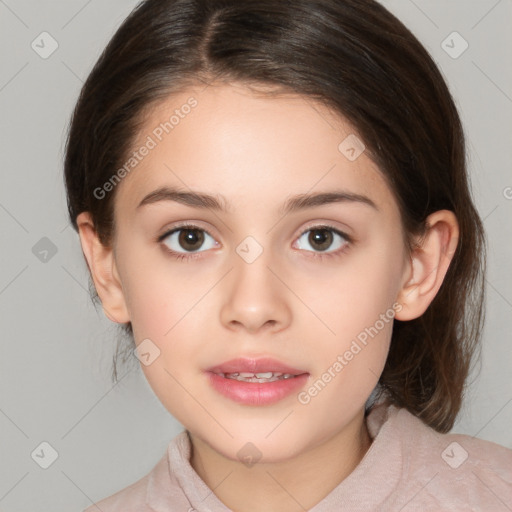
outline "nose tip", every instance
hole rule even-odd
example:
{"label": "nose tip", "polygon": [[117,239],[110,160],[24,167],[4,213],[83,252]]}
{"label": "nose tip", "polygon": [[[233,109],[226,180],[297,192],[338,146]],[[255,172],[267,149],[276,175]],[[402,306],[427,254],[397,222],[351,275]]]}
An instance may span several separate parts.
{"label": "nose tip", "polygon": [[[230,329],[244,329],[253,334],[261,330],[280,329],[286,326],[290,322],[291,313],[287,304],[286,289],[273,274],[267,265],[266,258],[260,254],[251,264],[241,257],[236,264],[236,268],[226,283],[226,291],[221,310],[221,322]],[[248,241],[249,253],[253,250],[250,246]]]}

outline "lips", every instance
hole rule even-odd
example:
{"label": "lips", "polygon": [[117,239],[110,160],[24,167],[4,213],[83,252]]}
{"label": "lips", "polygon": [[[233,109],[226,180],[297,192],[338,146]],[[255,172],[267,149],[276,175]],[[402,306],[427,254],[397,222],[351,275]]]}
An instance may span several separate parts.
{"label": "lips", "polygon": [[245,358],[239,358],[208,368],[206,372],[211,386],[222,395],[236,402],[247,405],[268,405],[278,402],[304,386],[308,379],[309,373],[303,370],[292,367],[272,358],[251,359]]}
{"label": "lips", "polygon": [[219,374],[246,373],[269,373],[267,372],[286,374],[290,374],[294,376],[303,374],[308,372],[287,365],[275,359],[269,358],[252,359],[246,358],[237,358],[209,368],[206,371]]}

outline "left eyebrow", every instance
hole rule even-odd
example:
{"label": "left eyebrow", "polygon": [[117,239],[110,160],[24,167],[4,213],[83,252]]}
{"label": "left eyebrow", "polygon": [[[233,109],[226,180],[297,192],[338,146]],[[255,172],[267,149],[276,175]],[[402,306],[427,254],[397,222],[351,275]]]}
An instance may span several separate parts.
{"label": "left eyebrow", "polygon": [[324,192],[310,195],[302,194],[294,196],[287,200],[285,204],[279,209],[279,214],[284,215],[299,210],[324,205],[341,202],[358,203],[366,204],[378,211],[379,210],[376,204],[369,197],[359,194],[343,191],[334,191],[332,192]]}
{"label": "left eyebrow", "polygon": [[[193,207],[204,209],[210,209],[218,211],[226,212],[229,204],[225,197],[219,194],[215,196],[203,193],[182,191],[171,187],[162,187],[150,193],[144,197],[137,207],[139,208],[145,205],[163,201],[173,201]],[[313,194],[301,194],[291,197],[279,208],[278,213],[284,215],[303,209],[341,202],[356,203],[366,204],[378,211],[378,207],[369,197],[359,194],[352,193],[347,191],[332,191]]]}

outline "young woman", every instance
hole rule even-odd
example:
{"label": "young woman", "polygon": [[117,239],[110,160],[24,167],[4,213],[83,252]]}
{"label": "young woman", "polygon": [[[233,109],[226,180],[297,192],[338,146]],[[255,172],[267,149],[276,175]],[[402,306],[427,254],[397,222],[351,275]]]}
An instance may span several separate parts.
{"label": "young woman", "polygon": [[147,0],[139,4],[114,35],[84,85],[72,119],[66,151],[65,174],[70,218],[79,236],[97,294],[107,317],[123,326],[148,381],[160,401],[184,427],[151,472],[127,488],[91,506],[87,511],[331,511],[506,510],[512,502],[512,450],[465,435],[449,434],[461,406],[466,379],[477,351],[482,325],[484,234],[468,188],[463,129],[447,86],[428,53],[402,23],[374,0]]}

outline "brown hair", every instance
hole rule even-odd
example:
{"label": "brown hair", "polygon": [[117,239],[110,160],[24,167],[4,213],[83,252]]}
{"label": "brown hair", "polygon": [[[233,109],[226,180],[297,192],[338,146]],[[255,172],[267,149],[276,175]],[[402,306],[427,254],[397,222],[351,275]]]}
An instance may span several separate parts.
{"label": "brown hair", "polygon": [[[114,229],[113,206],[116,190],[99,200],[93,191],[104,184],[123,163],[152,106],[189,85],[219,81],[271,86],[275,89],[299,94],[325,104],[353,124],[368,153],[388,180],[401,210],[404,229],[408,237],[424,233],[426,216],[439,209],[453,210],[460,224],[459,244],[444,281],[435,299],[420,318],[406,322],[395,321],[389,355],[379,382],[382,391],[398,406],[404,407],[441,433],[450,430],[460,409],[467,377],[479,345],[483,320],[485,242],[482,224],[471,198],[467,175],[464,134],[457,110],[443,77],[424,47],[399,20],[374,0],[147,0],[140,3],[118,29],[96,63],[82,89],[72,117],[66,145],[64,169],[70,219],[76,231],[79,212],[90,211],[101,243],[110,245]],[[131,323],[122,327],[134,340]]]}

